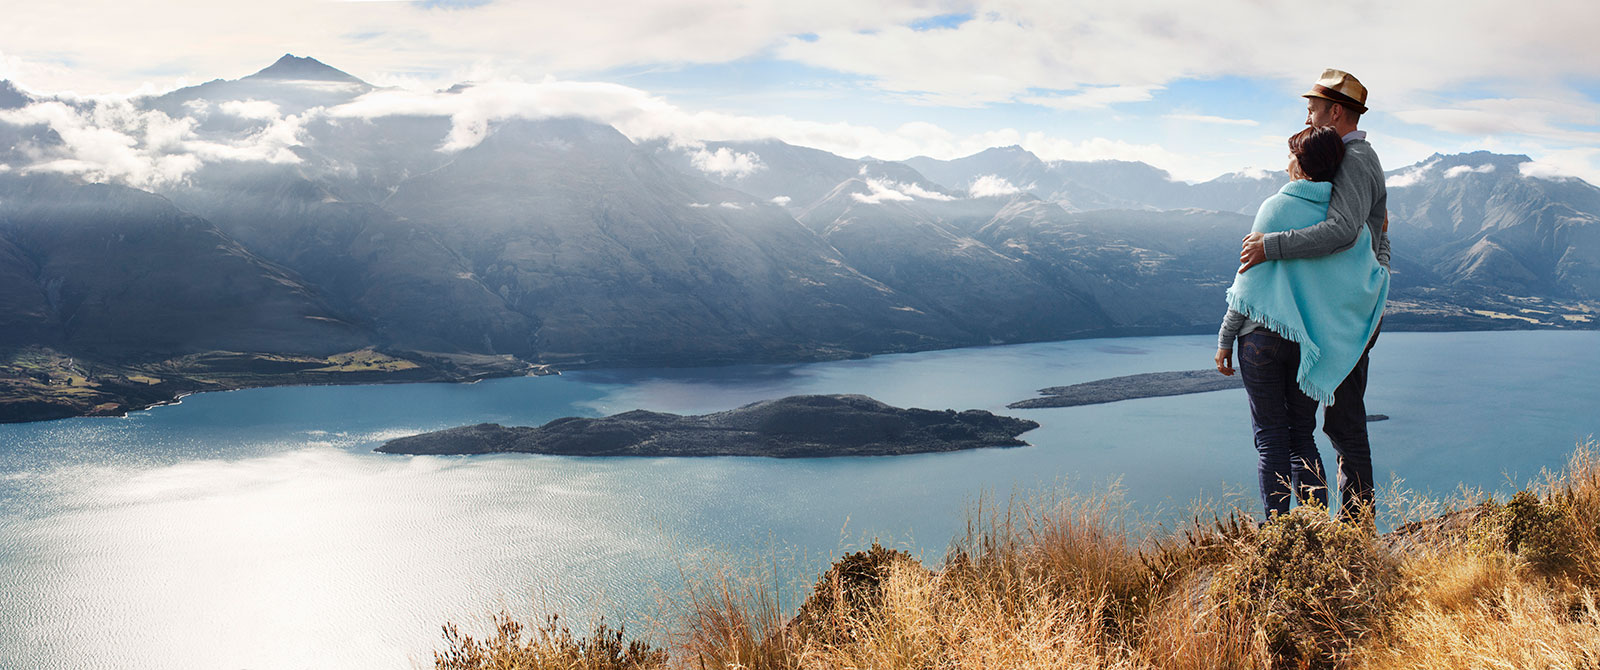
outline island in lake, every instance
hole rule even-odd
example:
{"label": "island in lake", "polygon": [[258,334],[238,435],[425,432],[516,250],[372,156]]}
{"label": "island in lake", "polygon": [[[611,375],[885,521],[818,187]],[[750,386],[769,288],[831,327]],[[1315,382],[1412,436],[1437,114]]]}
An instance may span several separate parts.
{"label": "island in lake", "polygon": [[510,427],[489,423],[459,427],[391,440],[375,450],[386,453],[443,455],[511,452],[581,456],[751,456],[786,458],[898,455],[1005,446],[1028,446],[1016,436],[1040,426],[1037,422],[975,410],[960,411],[897,408],[863,395],[802,395],[758,402],[728,411],[692,416],[637,410],[602,418],[559,418],[539,427]]}
{"label": "island in lake", "polygon": [[[1007,407],[1013,409],[1055,408],[1107,403],[1133,399],[1170,396],[1243,388],[1241,375],[1224,376],[1212,369],[1147,373],[1102,379],[1078,384],[1039,389],[1040,397],[1009,403]],[[1368,414],[1368,422],[1388,420],[1389,416],[1381,414]]]}
{"label": "island in lake", "polygon": [[1043,396],[1010,403],[1007,407],[1013,409],[1067,407],[1114,402],[1124,400],[1198,393],[1244,387],[1240,375],[1224,376],[1213,369],[1146,373],[1109,378],[1067,386],[1048,387],[1037,391]]}

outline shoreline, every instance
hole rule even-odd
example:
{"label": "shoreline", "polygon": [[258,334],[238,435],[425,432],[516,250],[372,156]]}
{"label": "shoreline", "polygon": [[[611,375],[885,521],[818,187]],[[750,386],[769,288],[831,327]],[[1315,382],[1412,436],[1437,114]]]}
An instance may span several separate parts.
{"label": "shoreline", "polygon": [[[453,373],[436,366],[423,373],[410,372],[419,368],[391,371],[325,372],[320,375],[352,375],[361,377],[304,379],[303,372],[251,374],[196,370],[191,375],[166,373],[162,385],[169,392],[144,402],[137,399],[139,394],[116,394],[115,389],[94,404],[55,402],[47,395],[7,394],[6,383],[17,380],[0,375],[0,424],[25,423],[89,417],[127,417],[132,413],[180,403],[187,396],[200,393],[294,386],[329,386],[422,383],[474,383],[487,379],[557,375],[564,371],[714,368],[744,365],[792,365],[955,350],[1095,340],[1115,341],[1135,337],[1178,337],[1210,334],[1212,326],[1178,329],[1148,329],[1155,332],[1108,334],[1104,331],[1059,339],[848,355],[769,360],[759,358],[710,361],[617,361],[586,361],[573,365],[530,363],[505,356],[395,352],[427,360],[467,359],[475,362],[474,369]],[[1538,328],[1448,328],[1403,321],[1385,327],[1386,333],[1503,333],[1600,332],[1600,327]],[[90,366],[119,374],[141,375],[150,368],[170,361],[156,363],[116,365],[90,361]],[[142,391],[161,392],[151,385],[132,386],[124,381],[123,387]],[[271,356],[222,352],[211,352],[192,356],[223,354],[234,356]],[[58,358],[73,360],[65,354],[50,352]]]}
{"label": "shoreline", "polygon": [[0,369],[11,374],[0,375],[0,424],[41,422],[67,418],[106,417],[125,418],[136,412],[182,403],[183,398],[199,393],[296,386],[333,386],[417,383],[473,383],[486,379],[560,374],[555,368],[504,356],[415,352],[380,352],[368,348],[324,357],[230,352],[206,352],[162,361],[119,364],[81,359],[48,349],[34,348],[13,352]]}

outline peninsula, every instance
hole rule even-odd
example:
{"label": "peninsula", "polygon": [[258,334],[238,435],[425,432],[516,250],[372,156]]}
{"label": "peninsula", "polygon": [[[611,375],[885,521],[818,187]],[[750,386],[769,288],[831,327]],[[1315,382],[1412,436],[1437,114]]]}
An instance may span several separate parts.
{"label": "peninsula", "polygon": [[1076,406],[1114,402],[1132,399],[1199,393],[1244,387],[1240,375],[1224,376],[1212,369],[1147,373],[1109,378],[1066,386],[1049,387],[1037,391],[1043,396],[1010,403],[1007,407],[1013,409],[1027,409]]}
{"label": "peninsula", "polygon": [[375,451],[405,454],[476,454],[513,452],[581,456],[751,456],[787,458],[900,455],[1002,446],[1028,446],[1016,436],[1040,426],[1034,421],[996,415],[983,410],[945,411],[897,408],[863,395],[805,395],[758,402],[732,410],[693,416],[637,410],[602,418],[562,417],[539,427],[508,427],[490,423],[459,427],[391,440]]}
{"label": "peninsula", "polygon": [[[1198,370],[1146,373],[1102,379],[1078,384],[1039,389],[1040,397],[1009,403],[1007,407],[1013,409],[1055,408],[1107,403],[1133,399],[1181,395],[1239,388],[1244,387],[1241,375],[1223,376],[1213,370]],[[1387,421],[1389,416],[1382,414],[1367,414],[1367,422]]]}
{"label": "peninsula", "polygon": [[167,404],[193,393],[288,385],[332,385],[416,382],[471,382],[487,378],[557,374],[550,366],[528,363],[509,355],[430,353],[369,348],[328,355],[283,354],[215,351],[144,362],[113,362],[77,357],[44,347],[31,347],[18,351],[0,353],[0,424],[49,420],[79,416],[122,416],[130,412]]}

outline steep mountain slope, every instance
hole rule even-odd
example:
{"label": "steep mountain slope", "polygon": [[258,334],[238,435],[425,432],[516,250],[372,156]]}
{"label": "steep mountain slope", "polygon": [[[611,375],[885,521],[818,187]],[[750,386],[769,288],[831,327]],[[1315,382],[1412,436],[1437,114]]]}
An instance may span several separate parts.
{"label": "steep mountain slope", "polygon": [[1214,328],[1226,308],[1222,296],[1237,267],[1238,240],[1250,227],[1250,219],[1242,215],[1201,210],[1157,211],[1104,210],[1078,213],[1067,212],[1055,204],[1020,195],[974,236],[995,249],[1024,261],[1031,274],[1065,292],[1079,296],[1102,312],[1104,332],[1165,332]]}
{"label": "steep mountain slope", "polygon": [[1418,164],[1390,173],[1391,236],[1397,249],[1404,249],[1427,269],[1432,283],[1459,289],[1585,299],[1600,298],[1600,190],[1577,179],[1533,177],[1522,172],[1531,161],[1525,156],[1475,153],[1446,156],[1436,155]]}
{"label": "steep mountain slope", "polygon": [[530,336],[536,326],[528,317],[511,309],[502,297],[483,285],[465,258],[443,243],[429,227],[406,220],[370,203],[340,201],[328,188],[300,176],[303,167],[256,164],[226,164],[202,170],[187,185],[167,191],[170,198],[187,210],[201,214],[260,255],[291,269],[320,288],[340,311],[370,326],[385,346],[424,351],[533,354]]}
{"label": "steep mountain slope", "polygon": [[[1002,254],[969,235],[965,228],[981,227],[1004,203],[1004,199],[942,200],[947,195],[902,182],[865,176],[850,179],[800,216],[800,220],[834,246],[851,266],[909,297],[917,308],[946,320],[981,342],[1003,342],[1047,339],[1099,328],[1104,324],[1103,314],[1075,294],[1041,282],[1019,259]],[[911,196],[907,190],[933,197]],[[972,210],[982,205],[981,218]]]}
{"label": "steep mountain slope", "polygon": [[894,291],[852,269],[836,252],[777,206],[669,169],[610,127],[574,119],[505,122],[478,146],[458,152],[447,166],[402,182],[383,207],[428,226],[467,258],[482,281],[518,311],[540,321],[534,344],[545,361],[665,362],[804,358],[949,345],[968,341],[944,322],[908,307]]}
{"label": "steep mountain slope", "polygon": [[640,145],[663,163],[687,174],[700,176],[720,185],[740,191],[764,200],[797,209],[809,206],[827,195],[840,183],[856,175],[863,163],[819,150],[791,145],[777,140],[704,142],[701,146],[676,146],[661,139]]}
{"label": "steep mountain slope", "polygon": [[0,177],[0,258],[5,261],[0,301],[18,308],[6,318],[21,327],[4,333],[4,345],[59,344],[76,350],[122,356],[161,356],[213,350],[330,353],[358,348],[368,343],[366,334],[331,311],[316,291],[291,274],[255,256],[204,220],[183,212],[161,197],[129,188],[106,185],[78,185],[60,177]]}

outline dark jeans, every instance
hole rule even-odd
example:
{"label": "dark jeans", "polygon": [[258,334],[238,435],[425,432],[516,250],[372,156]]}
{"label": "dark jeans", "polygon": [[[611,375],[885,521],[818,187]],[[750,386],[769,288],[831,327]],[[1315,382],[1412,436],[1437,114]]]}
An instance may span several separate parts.
{"label": "dark jeans", "polygon": [[1379,335],[1375,332],[1355,367],[1336,389],[1334,396],[1334,404],[1324,409],[1324,432],[1329,438],[1338,455],[1339,467],[1338,484],[1341,502],[1339,516],[1343,521],[1359,520],[1370,523],[1374,502],[1374,480],[1364,396],[1368,379],[1369,353]]}
{"label": "dark jeans", "polygon": [[[1317,402],[1304,394],[1296,382],[1300,356],[1300,344],[1265,330],[1255,330],[1238,339],[1239,371],[1248,395],[1258,457],[1258,476],[1262,502],[1268,516],[1289,512],[1291,490],[1300,504],[1312,500],[1325,507],[1329,504],[1321,460],[1314,442]],[[1344,401],[1338,398],[1336,407]]]}

